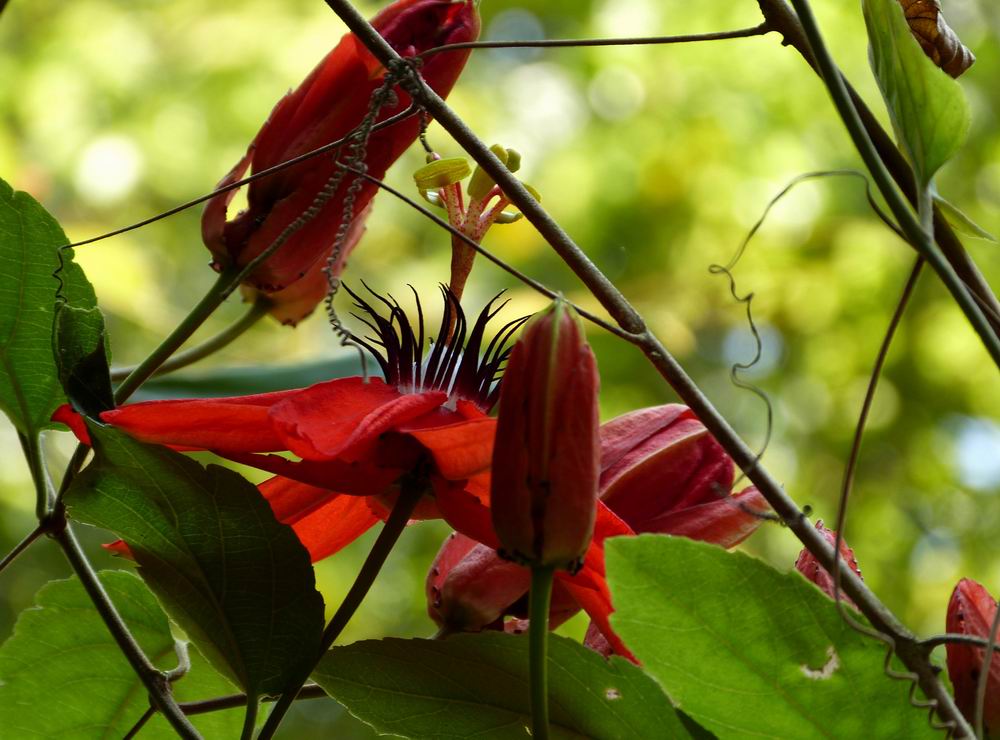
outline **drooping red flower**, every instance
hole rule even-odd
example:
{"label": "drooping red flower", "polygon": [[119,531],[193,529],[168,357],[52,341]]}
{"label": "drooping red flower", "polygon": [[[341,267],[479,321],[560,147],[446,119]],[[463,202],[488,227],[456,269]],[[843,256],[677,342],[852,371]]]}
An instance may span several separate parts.
{"label": "drooping red flower", "polygon": [[[962,579],[955,587],[948,606],[946,621],[946,632],[989,639],[998,603],[982,585],[971,579]],[[950,642],[946,644],[948,673],[954,689],[955,703],[966,718],[973,723],[977,698],[976,693],[986,649],[970,645]],[[1000,649],[992,655],[987,681],[983,717],[984,729],[988,737],[1000,731]]]}
{"label": "drooping red flower", "polygon": [[550,308],[534,316],[513,348],[504,375],[492,467],[491,509],[494,528],[507,556],[525,565],[554,567],[575,571],[591,540],[595,522],[600,455],[597,365],[579,319],[564,300],[557,299]]}
{"label": "drooping red flower", "polygon": [[[628,656],[628,651],[610,628],[609,617],[613,609],[605,578],[603,548],[606,537],[651,532],[681,535],[728,547],[735,546],[758,528],[766,502],[753,486],[733,495],[734,467],[731,460],[690,410],[677,404],[637,410],[608,422],[600,427],[601,449],[600,499],[595,534],[579,574],[559,574],[554,587],[550,622],[556,627],[583,607],[592,618],[589,645]],[[525,568],[501,559],[489,545],[477,545],[460,536],[445,541],[427,579],[428,613],[446,631],[476,631],[489,627],[519,631],[525,628],[521,621],[503,623],[504,616],[524,617],[531,573]]]}
{"label": "drooping red flower", "polygon": [[[821,588],[830,598],[834,598],[834,588],[835,584],[833,576],[825,569],[808,549],[803,547],[795,563],[795,568],[807,578]],[[843,538],[840,543],[840,558],[862,579],[862,575],[858,563],[851,548],[847,544]],[[824,537],[831,546],[835,544],[836,538],[836,532],[827,528],[821,520],[817,520],[815,527]],[[840,598],[847,603],[856,607],[852,599],[841,591]]]}
{"label": "drooping red flower", "polygon": [[[328,183],[334,182],[336,189],[317,212],[250,276],[248,286],[271,295],[282,320],[292,324],[316,307],[304,299],[321,291],[321,267],[330,257],[353,177],[345,174],[338,184],[331,179],[340,171],[332,154],[316,157],[248,185],[248,208],[227,222],[227,209],[236,191],[221,194],[209,201],[202,219],[202,239],[212,253],[216,270],[233,264],[243,266],[267,249],[287,227],[301,217]],[[372,103],[372,94],[384,84],[385,70],[353,33],[347,34],[296,89],[280,100],[250,145],[247,152],[218,185],[226,186],[242,178],[248,168],[253,172],[264,170],[344,137],[362,123]],[[476,40],[481,25],[474,0],[398,0],[373,17],[372,25],[402,57],[413,57],[435,46]],[[419,132],[419,117],[415,116],[372,134],[365,145],[364,165],[371,176],[381,179],[390,165],[415,141]],[[431,55],[420,67],[421,77],[442,97],[449,93],[468,59],[469,49]],[[403,111],[412,101],[398,85],[389,101],[381,109],[376,120],[383,120]],[[365,181],[355,195],[351,217],[357,221],[373,197],[377,187]],[[291,295],[283,293],[303,278],[310,281],[309,289]],[[347,242],[334,269],[341,270],[353,243]]]}
{"label": "drooping red flower", "polygon": [[[280,521],[291,525],[315,561],[333,554],[387,515],[398,494],[403,476],[421,478],[428,489],[413,518],[443,518],[471,536],[489,538],[488,481],[482,474],[490,468],[496,420],[487,415],[498,397],[497,375],[507,357],[506,342],[523,320],[509,323],[485,349],[482,342],[487,323],[496,313],[490,303],[470,328],[453,296],[446,292],[442,336],[456,318],[450,340],[435,342],[425,361],[423,327],[415,334],[403,310],[395,302],[380,298],[391,310],[386,319],[352,292],[376,337],[355,340],[373,352],[386,380],[353,377],[328,381],[308,388],[232,398],[153,401],[128,405],[102,414],[100,419],[143,441],[168,445],[181,450],[208,450],[233,461],[276,474],[259,487]],[[71,425],[84,442],[87,436],[66,406],[55,417]],[[267,453],[292,452],[298,459]]]}

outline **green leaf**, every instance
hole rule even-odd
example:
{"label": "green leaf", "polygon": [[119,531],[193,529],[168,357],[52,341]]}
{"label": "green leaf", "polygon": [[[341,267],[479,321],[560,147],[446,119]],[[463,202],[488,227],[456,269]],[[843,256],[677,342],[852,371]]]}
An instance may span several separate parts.
{"label": "green leaf", "polygon": [[74,519],[111,530],[127,542],[143,576],[169,614],[181,626],[213,665],[252,696],[279,693],[291,677],[309,668],[317,655],[324,619],[323,599],[316,590],[308,554],[289,526],[279,523],[257,488],[231,470],[213,464],[205,468],[185,456],[162,447],[141,443],[114,429],[88,422],[96,460],[76,479],[66,495],[67,513]]}
{"label": "green leaf", "polygon": [[870,47],[870,61],[887,107],[898,139],[913,166],[921,186],[926,188],[937,171],[964,143],[971,121],[968,103],[960,85],[926,56],[911,33],[898,0],[862,0]]}
{"label": "green leaf", "polygon": [[14,191],[5,181],[0,180],[0,332],[0,409],[9,416],[19,431],[29,435],[49,426],[51,414],[64,400],[53,355],[53,330],[58,292],[69,305],[81,308],[93,308],[96,302],[93,290],[79,266],[72,262],[72,251],[58,249],[69,242],[58,224],[29,194]]}
{"label": "green leaf", "polygon": [[99,308],[79,309],[64,304],[58,308],[55,322],[54,349],[60,382],[69,401],[77,411],[92,418],[97,418],[102,411],[111,409],[115,407],[110,375],[109,352],[103,316]]}
{"label": "green leaf", "polygon": [[[369,640],[335,648],[325,655],[312,678],[355,716],[375,727],[380,733],[423,738],[476,738],[480,740],[506,740],[529,736],[530,714],[527,638],[503,633],[458,634],[443,640],[399,639]],[[552,732],[553,738],[664,738],[691,737],[661,689],[637,667],[617,656],[609,661],[576,642],[551,634],[549,642],[549,683]]]}
{"label": "green leaf", "polygon": [[956,206],[940,196],[934,196],[934,201],[948,222],[958,231],[968,236],[984,239],[994,243],[998,242],[997,238],[977,224],[966,214]]}
{"label": "green leaf", "polygon": [[[201,398],[246,395],[306,387],[322,381],[361,374],[362,366],[357,353],[350,352],[338,357],[294,365],[258,365],[243,367],[226,367],[196,372],[172,374],[153,378],[145,383],[133,397],[134,401],[197,397]],[[378,372],[369,359],[368,372]]]}
{"label": "green leaf", "polygon": [[[50,582],[37,593],[34,607],[21,612],[12,635],[0,648],[0,725],[3,737],[85,739],[122,737],[149,706],[147,694],[77,579]],[[139,579],[126,571],[100,572],[100,578],[120,614],[148,657],[161,668],[168,671],[178,664],[168,621],[151,593]],[[218,674],[193,650],[191,671],[171,686],[179,701],[204,699],[232,693],[235,688]],[[193,722],[206,737],[236,737],[242,724],[241,708],[193,718]],[[144,740],[176,738],[163,717],[156,716],[144,727],[141,736]]]}
{"label": "green leaf", "polygon": [[884,644],[853,631],[841,618],[832,600],[796,572],[782,573],[749,556],[680,537],[645,535],[609,540],[606,553],[609,578],[616,611],[612,616],[612,625],[647,670],[689,716],[722,738],[753,737],[814,738],[918,738],[935,736],[923,712],[908,704],[909,682],[892,680],[883,673]]}

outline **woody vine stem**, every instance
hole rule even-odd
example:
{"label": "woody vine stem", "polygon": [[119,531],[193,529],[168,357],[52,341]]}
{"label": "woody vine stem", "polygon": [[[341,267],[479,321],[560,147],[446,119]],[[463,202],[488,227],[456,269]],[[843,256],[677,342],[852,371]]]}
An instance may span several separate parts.
{"label": "woody vine stem", "polygon": [[[802,511],[695,383],[650,329],[629,301],[452,109],[414,73],[407,63],[382,38],[348,0],[324,0],[337,15],[388,70],[411,70],[402,83],[409,92],[493,179],[625,331],[627,340],[639,348],[675,391],[696,414],[808,550],[831,572],[839,568],[844,590],[874,626],[893,640],[898,657],[916,675],[925,694],[935,703],[937,712],[963,736],[972,737],[973,732],[939,679],[918,639],[844,563],[835,558],[833,549],[809,523]],[[956,289],[950,276],[955,275],[895,188],[862,125],[822,40],[806,0],[795,0],[794,4],[804,24],[811,22],[810,40],[816,55],[823,58],[824,79],[845,112],[847,125],[867,164],[876,171],[876,181],[909,235],[943,277],[994,358],[1000,363],[1000,344],[981,311],[960,283]]]}

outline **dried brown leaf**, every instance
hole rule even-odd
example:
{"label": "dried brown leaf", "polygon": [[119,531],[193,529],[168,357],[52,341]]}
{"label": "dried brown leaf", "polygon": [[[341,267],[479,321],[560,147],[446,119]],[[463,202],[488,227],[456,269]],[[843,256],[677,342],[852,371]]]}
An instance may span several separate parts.
{"label": "dried brown leaf", "polygon": [[939,67],[954,78],[960,77],[975,61],[975,56],[960,40],[956,33],[946,24],[939,0],[899,0],[911,31],[928,57]]}

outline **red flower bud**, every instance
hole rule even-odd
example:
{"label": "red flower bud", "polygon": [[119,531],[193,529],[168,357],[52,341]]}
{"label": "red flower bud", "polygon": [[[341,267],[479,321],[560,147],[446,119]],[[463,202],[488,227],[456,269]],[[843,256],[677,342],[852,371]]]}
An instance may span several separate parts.
{"label": "red flower bud", "polygon": [[[796,569],[808,579],[817,585],[830,597],[834,598],[834,579],[809,550],[803,548],[798,557],[795,564]],[[861,572],[853,551],[842,538],[840,545],[840,558],[861,578]],[[832,546],[836,540],[836,532],[825,527],[822,520],[817,520],[815,527]],[[852,606],[856,606],[850,598],[841,592],[841,599]]]}
{"label": "red flower bud", "polygon": [[529,323],[511,353],[503,378],[492,464],[491,507],[493,525],[505,554],[528,565],[575,569],[588,546],[594,529],[600,462],[598,399],[599,378],[594,357],[586,341],[582,325],[565,301],[558,300]]}
{"label": "red flower bud", "polygon": [[[373,92],[383,85],[385,71],[354,34],[347,34],[297,88],[280,100],[250,146],[246,155],[220,183],[220,187],[239,180],[249,167],[256,173],[343,137],[359,125],[369,109]],[[208,202],[202,221],[203,240],[213,254],[215,268],[246,264],[267,249],[288,226],[303,214],[338,170],[333,153],[316,157],[250,184],[247,193],[249,207],[227,223],[227,208],[236,191],[220,194]],[[295,304],[293,310],[286,309],[283,319],[294,321],[303,314],[305,295],[311,302],[321,286],[315,265],[329,258],[342,218],[351,177],[347,176],[312,219],[296,231],[247,281],[253,288],[274,295],[276,302]],[[377,14],[371,23],[398,53],[409,58],[438,45],[475,40],[479,32],[479,18],[473,0],[398,0]],[[419,117],[415,116],[373,134],[367,142],[364,163],[368,174],[381,179],[390,165],[413,143],[419,132]],[[461,50],[432,55],[419,69],[423,78],[439,95],[448,95],[471,52]],[[379,111],[379,121],[405,110],[411,99],[397,85],[394,97]],[[353,216],[360,216],[377,189],[366,181],[354,199]],[[295,282],[308,277],[311,289],[290,295],[281,294]]]}
{"label": "red flower bud", "polygon": [[[982,585],[970,579],[962,579],[955,587],[948,606],[946,622],[946,632],[955,633],[989,639],[998,604]],[[954,690],[956,705],[970,722],[974,721],[977,685],[983,665],[985,649],[965,644],[948,642],[946,646],[948,671]],[[995,650],[989,667],[983,716],[984,728],[987,736],[993,736],[1000,731],[1000,651]]]}

